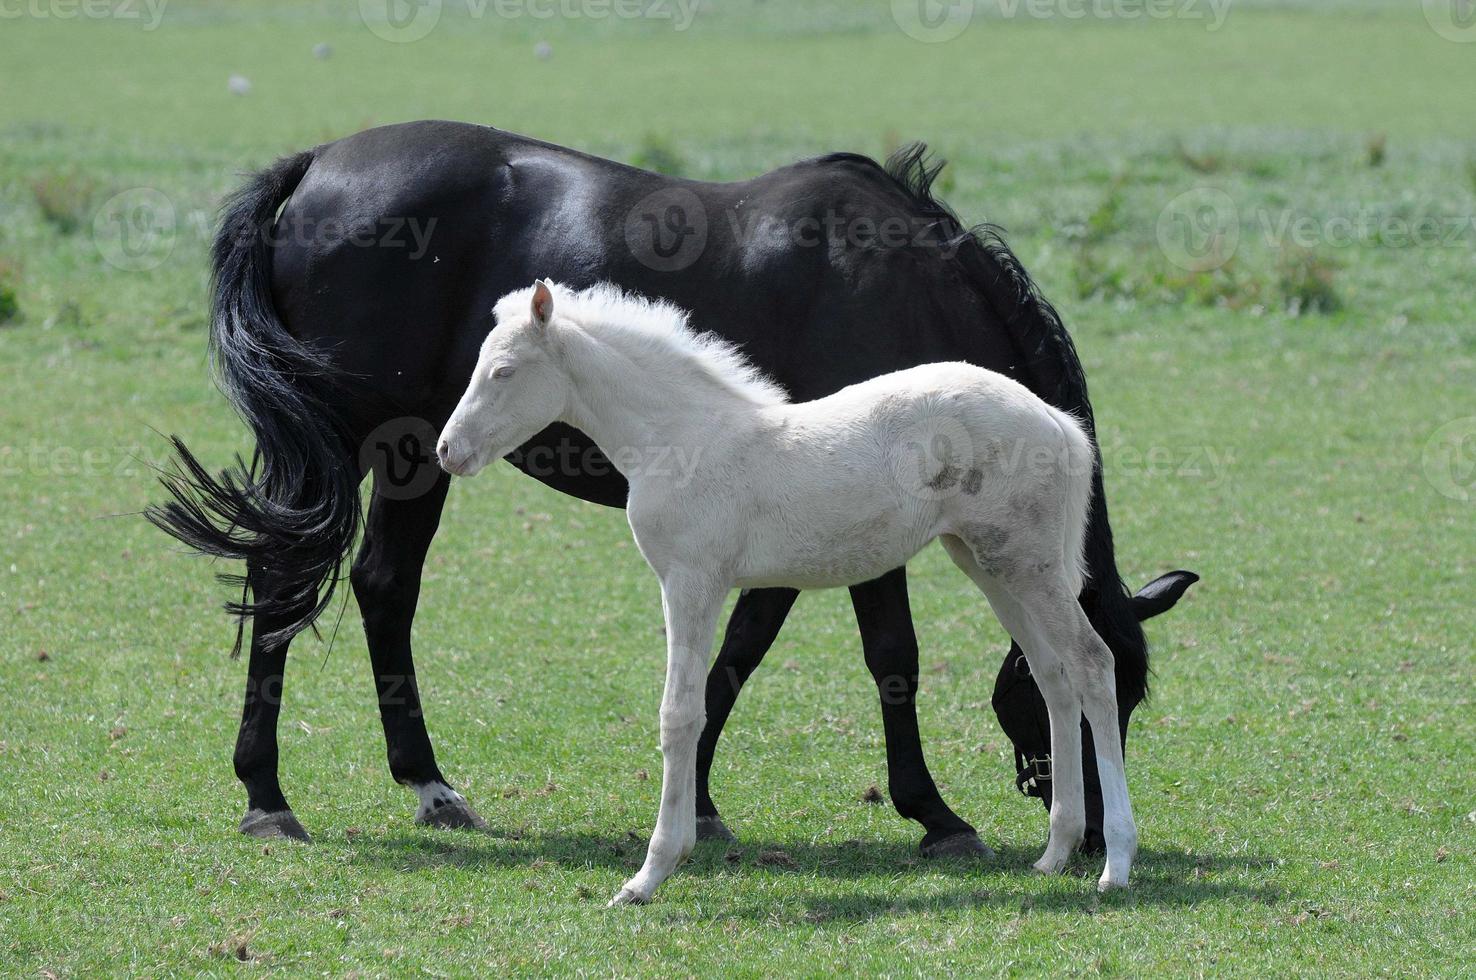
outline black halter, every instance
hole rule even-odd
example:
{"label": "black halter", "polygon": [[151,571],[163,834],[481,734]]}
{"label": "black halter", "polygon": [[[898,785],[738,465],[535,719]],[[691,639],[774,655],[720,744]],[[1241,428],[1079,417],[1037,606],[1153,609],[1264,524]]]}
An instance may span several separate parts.
{"label": "black halter", "polygon": [[1022,794],[1045,799],[1052,776],[1052,762],[1048,714],[1043,699],[1030,683],[1031,673],[1023,652],[1016,646],[1007,657],[996,681],[993,705],[1002,727],[1013,743],[1017,774],[1014,782]]}

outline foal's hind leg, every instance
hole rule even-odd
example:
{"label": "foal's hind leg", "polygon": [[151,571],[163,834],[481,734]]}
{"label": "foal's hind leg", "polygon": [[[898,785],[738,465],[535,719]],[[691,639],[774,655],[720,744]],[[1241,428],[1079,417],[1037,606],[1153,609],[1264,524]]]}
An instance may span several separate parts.
{"label": "foal's hind leg", "polygon": [[1038,872],[1052,874],[1061,871],[1086,832],[1080,736],[1081,703],[1068,678],[1066,665],[1036,629],[1030,617],[1000,576],[989,573],[976,557],[975,549],[961,539],[947,534],[940,539],[951,558],[985,594],[1004,628],[1023,650],[1047,706],[1050,722],[1054,790],[1049,815],[1050,834],[1046,850],[1034,866]]}
{"label": "foal's hind leg", "polygon": [[[1091,728],[1103,801],[1103,829],[1107,852],[1106,867],[1099,881],[1099,890],[1126,886],[1137,845],[1137,835],[1125,779],[1113,655],[1098,635],[1063,581],[1052,588],[1049,581],[1011,589],[1016,602],[1024,612],[1027,633],[1038,648],[1048,648],[1056,654],[1079,705]],[[1080,727],[1073,714],[1071,728],[1080,735]],[[1030,646],[1025,647],[1028,656],[1032,655]],[[1073,750],[1080,754],[1079,743]]]}
{"label": "foal's hind leg", "polygon": [[1101,890],[1126,886],[1137,847],[1137,832],[1126,781],[1113,655],[1077,603],[1073,601],[1040,611],[1036,617],[1044,627],[1047,640],[1067,658],[1070,678],[1078,690],[1084,714],[1091,729],[1103,805],[1103,832],[1107,852],[1105,869],[1098,883]]}

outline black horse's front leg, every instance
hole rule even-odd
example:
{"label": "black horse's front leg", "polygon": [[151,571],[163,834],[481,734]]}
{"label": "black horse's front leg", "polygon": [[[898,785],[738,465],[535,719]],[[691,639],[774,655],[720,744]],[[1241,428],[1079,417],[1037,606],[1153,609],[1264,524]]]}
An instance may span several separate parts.
{"label": "black horse's front leg", "polygon": [[705,697],[706,721],[699,740],[696,767],[696,810],[699,839],[733,839],[733,835],[724,824],[711,798],[709,780],[716,744],[743,685],[758,666],[772,645],[798,595],[795,589],[758,589],[742,591],[729,619],[722,645],[707,678]]}
{"label": "black horse's front leg", "polygon": [[894,806],[902,816],[922,823],[926,832],[921,844],[921,852],[927,857],[981,855],[991,855],[972,826],[954,814],[941,797],[924,759],[914,703],[918,689],[918,649],[910,612],[905,568],[899,568],[877,579],[850,588],[853,606],[860,630],[866,661],[878,687],[886,742],[889,790]]}
{"label": "black horse's front leg", "polygon": [[[423,562],[438,526],[450,479],[438,469],[390,483],[375,472],[375,493],[366,519],[363,543],[350,572],[352,586],[361,611],[372,665],[392,778],[418,793],[417,822],[448,828],[487,829],[484,821],[449,784],[437,765],[421,707],[411,647],[411,629],[418,602]],[[422,459],[410,465],[434,466]]]}

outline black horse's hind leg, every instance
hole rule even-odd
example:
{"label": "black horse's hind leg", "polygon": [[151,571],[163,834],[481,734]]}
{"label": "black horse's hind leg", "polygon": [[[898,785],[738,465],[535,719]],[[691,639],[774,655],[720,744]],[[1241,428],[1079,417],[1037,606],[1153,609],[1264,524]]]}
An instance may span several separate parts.
{"label": "black horse's hind leg", "polygon": [[699,839],[733,839],[733,835],[724,824],[710,796],[709,777],[717,742],[744,683],[758,666],[773,643],[798,595],[797,591],[790,589],[760,589],[742,592],[728,621],[721,648],[708,675],[705,695],[706,721],[699,740],[696,767],[696,813]]}
{"label": "black horse's hind leg", "polygon": [[[283,687],[285,663],[290,640],[267,643],[262,638],[293,623],[300,615],[299,609],[273,613],[258,613],[253,620],[246,689],[241,723],[234,755],[234,769],[248,794],[248,810],[240,825],[240,832],[257,837],[308,840],[309,835],[290,809],[279,784],[277,730]],[[248,568],[248,578],[257,601],[269,600],[276,589],[272,580],[256,568]]]}
{"label": "black horse's hind leg", "polygon": [[[424,559],[438,526],[450,479],[437,469],[433,481],[428,470],[423,476],[384,485],[381,472],[375,471],[375,491],[366,520],[363,542],[351,570],[351,582],[362,616],[373,669],[391,774],[396,781],[413,789],[420,799],[416,822],[449,828],[486,829],[484,821],[448,783],[438,767],[424,721],[412,657],[411,630],[417,605]],[[431,466],[423,461],[410,465]]]}
{"label": "black horse's hind leg", "polygon": [[925,762],[914,705],[918,687],[918,649],[909,607],[905,569],[897,569],[877,579],[851,588],[852,601],[861,634],[866,661],[878,687],[886,741],[890,796],[900,816],[921,822],[927,831],[920,845],[924,856],[990,855],[990,851],[980,840],[974,828],[951,811],[941,797]]}

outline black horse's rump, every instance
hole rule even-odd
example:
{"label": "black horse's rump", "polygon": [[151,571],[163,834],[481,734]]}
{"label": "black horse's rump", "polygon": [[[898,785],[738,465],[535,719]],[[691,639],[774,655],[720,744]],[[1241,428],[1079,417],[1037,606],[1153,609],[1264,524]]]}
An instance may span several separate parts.
{"label": "black horse's rump", "polygon": [[[446,487],[423,442],[442,425],[466,384],[497,298],[542,276],[580,288],[605,279],[633,292],[664,298],[689,311],[693,325],[739,343],[752,361],[803,402],[887,372],[936,361],[965,360],[1012,376],[1095,431],[1083,373],[1069,335],[995,228],[967,229],[931,191],[940,168],[919,144],[897,152],[885,167],[856,154],[833,154],[732,184],[668,178],[498,130],[443,121],[379,127],[283,160],[255,177],[228,203],[214,253],[213,351],[222,387],[256,438],[257,459],[215,476],[178,440],[180,469],[165,481],[172,499],[149,514],[158,526],[201,552],[247,561],[249,594],[231,609],[254,620],[251,677],[280,668],[287,642],[325,609],[361,525],[366,533],[353,573],[379,685],[392,771],[404,783],[441,779],[420,719],[409,640],[424,553],[437,524]],[[1117,572],[1099,466],[1088,528],[1086,613],[1116,656],[1122,723],[1147,690],[1147,648],[1135,610]],[[868,663],[878,680],[904,679],[903,706],[883,707],[890,741],[915,742],[916,653],[901,574],[865,589],[886,609],[861,618]],[[623,506],[626,483],[582,433],[555,425],[509,457],[513,464],[558,490],[601,503]],[[737,684],[757,665],[793,600],[762,589],[740,602],[713,676],[738,659]],[[249,695],[236,762],[256,808],[285,807],[276,779],[275,710],[262,710]],[[909,760],[919,772],[893,802],[936,834],[971,832],[939,799],[917,748],[894,757]],[[709,715],[720,729],[737,687],[709,682]],[[384,478],[371,444],[397,456],[406,482]],[[360,514],[358,484],[372,468],[376,489],[367,518]],[[1045,715],[1044,703],[1028,678],[1013,696]],[[383,693],[392,683],[411,695],[388,704]],[[1088,746],[1088,790],[1096,772]]]}

